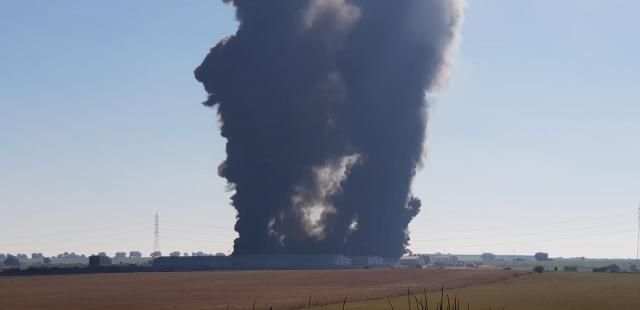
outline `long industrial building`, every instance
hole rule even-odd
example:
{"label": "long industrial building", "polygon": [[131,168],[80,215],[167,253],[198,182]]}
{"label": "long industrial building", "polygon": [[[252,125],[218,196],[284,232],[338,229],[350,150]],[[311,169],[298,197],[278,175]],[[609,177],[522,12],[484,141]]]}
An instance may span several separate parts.
{"label": "long industrial building", "polygon": [[395,266],[398,262],[398,258],[387,258],[372,256],[365,256],[349,257],[342,255],[245,255],[243,256],[213,256],[171,257],[162,257],[156,258],[153,262],[154,267],[159,268],[177,270],[227,270],[238,269],[242,270],[261,269],[326,269],[349,268],[378,267],[384,267]]}

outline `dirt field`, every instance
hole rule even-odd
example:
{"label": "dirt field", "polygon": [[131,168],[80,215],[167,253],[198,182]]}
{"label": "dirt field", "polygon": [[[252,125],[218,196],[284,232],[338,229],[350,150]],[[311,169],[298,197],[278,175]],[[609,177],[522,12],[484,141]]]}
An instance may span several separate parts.
{"label": "dirt field", "polygon": [[437,290],[442,283],[451,288],[458,288],[510,279],[522,274],[505,271],[401,269],[372,269],[368,270],[294,271],[201,272],[179,273],[97,274],[89,275],[14,277],[0,277],[0,309],[227,309],[250,309],[255,298],[257,309],[266,309],[270,304],[276,309],[286,309],[306,304],[310,294],[315,304],[327,304],[341,301],[348,295],[350,301],[362,300],[400,294],[410,287]]}
{"label": "dirt field", "polygon": [[[452,297],[457,294],[462,300],[463,309],[467,309],[467,303],[471,305],[470,309],[494,309],[517,310],[633,310],[640,309],[640,274],[570,273],[550,273],[536,274],[491,284],[475,286],[447,292]],[[387,299],[348,304],[347,310],[385,310],[390,308]],[[407,297],[391,298],[395,310],[409,309]],[[317,310],[340,310],[342,305],[335,305],[313,308]],[[439,300],[439,293],[428,294],[430,301]],[[412,309],[416,309],[415,300]],[[430,308],[434,310],[433,301]]]}

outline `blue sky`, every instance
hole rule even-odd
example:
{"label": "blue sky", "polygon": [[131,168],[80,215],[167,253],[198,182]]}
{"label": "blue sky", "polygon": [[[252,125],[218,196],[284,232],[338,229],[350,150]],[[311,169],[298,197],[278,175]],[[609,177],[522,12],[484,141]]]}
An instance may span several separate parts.
{"label": "blue sky", "polygon": [[[77,1],[9,0],[0,3],[0,252],[44,252],[50,255],[63,251],[87,253],[122,250],[150,251],[153,244],[153,214],[160,212],[162,250],[229,252],[233,238],[234,209],[229,206],[224,181],[217,176],[217,165],[224,159],[224,140],[219,137],[214,111],[200,106],[206,94],[191,74],[213,44],[236,29],[232,9],[215,0],[163,1]],[[413,190],[425,203],[424,210],[411,225],[412,249],[421,252],[479,253],[484,252],[529,254],[541,250],[556,256],[635,257],[637,204],[640,200],[640,77],[640,41],[634,39],[640,23],[634,15],[640,3],[618,0],[515,1],[472,0],[469,6],[450,86],[432,97],[427,154]]]}

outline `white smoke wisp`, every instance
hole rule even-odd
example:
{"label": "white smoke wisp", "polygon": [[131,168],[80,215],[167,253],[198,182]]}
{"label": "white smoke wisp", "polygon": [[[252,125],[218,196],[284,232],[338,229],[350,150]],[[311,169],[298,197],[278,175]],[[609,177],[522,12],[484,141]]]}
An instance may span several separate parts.
{"label": "white smoke wisp", "polygon": [[303,30],[311,34],[315,37],[323,42],[324,48],[331,54],[335,53],[343,48],[347,41],[348,36],[360,18],[360,10],[359,8],[345,2],[345,0],[312,0],[304,16],[304,21]]}
{"label": "white smoke wisp", "polygon": [[316,27],[320,27],[325,28],[330,27],[336,31],[345,32],[350,30],[360,17],[360,9],[352,5],[346,3],[345,0],[312,0],[306,13],[304,18],[306,30]]}
{"label": "white smoke wisp", "polygon": [[324,220],[327,216],[336,212],[336,207],[331,203],[332,198],[342,190],[341,184],[347,179],[350,171],[353,167],[361,161],[361,156],[358,154],[352,154],[341,158],[335,162],[315,168],[313,170],[315,188],[310,190],[298,187],[292,201],[309,236],[314,237],[320,240],[324,238],[325,227]]}
{"label": "white smoke wisp", "polygon": [[327,198],[335,194],[341,190],[341,183],[346,180],[352,167],[360,161],[361,156],[358,154],[354,154],[345,156],[336,162],[325,166],[314,169],[314,173],[316,178],[319,192],[321,197]]}

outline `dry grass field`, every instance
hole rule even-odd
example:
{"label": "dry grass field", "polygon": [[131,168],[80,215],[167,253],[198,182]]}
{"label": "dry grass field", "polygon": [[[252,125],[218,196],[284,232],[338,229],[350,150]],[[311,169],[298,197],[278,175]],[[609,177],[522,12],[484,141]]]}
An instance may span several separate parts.
{"label": "dry grass field", "polygon": [[204,272],[166,273],[95,274],[85,275],[12,277],[0,277],[0,309],[186,309],[227,309],[251,309],[253,301],[257,300],[256,309],[265,309],[271,304],[276,309],[287,309],[306,304],[311,294],[315,304],[329,304],[341,301],[348,295],[350,302],[400,294],[410,287],[437,290],[443,282],[449,288],[459,288],[508,280],[518,276],[525,277],[520,273],[505,271],[475,270],[382,269],[363,270],[272,271]]}
{"label": "dry grass field", "polygon": [[[462,309],[467,309],[467,304],[471,305],[470,309],[495,309],[518,310],[631,310],[640,309],[640,274],[573,273],[548,273],[531,275],[485,285],[481,285],[447,291],[451,298],[457,294],[462,300]],[[390,309],[387,299],[380,299],[348,304],[347,310],[365,310]],[[396,310],[409,309],[406,295],[390,299]],[[317,310],[334,310],[341,309],[342,304],[313,308]],[[433,302],[440,299],[440,293],[429,293],[428,298],[432,301],[430,309],[434,309]],[[414,299],[412,305],[416,310],[416,304]]]}

